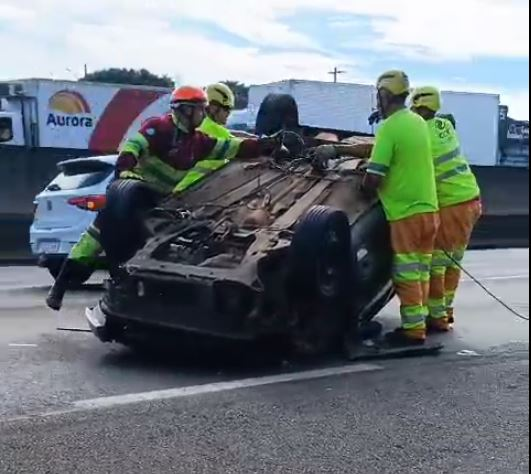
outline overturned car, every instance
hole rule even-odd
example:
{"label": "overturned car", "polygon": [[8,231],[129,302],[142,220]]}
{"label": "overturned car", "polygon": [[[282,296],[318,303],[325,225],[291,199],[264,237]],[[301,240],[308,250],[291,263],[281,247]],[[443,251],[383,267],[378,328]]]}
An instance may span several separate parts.
{"label": "overturned car", "polygon": [[[386,219],[376,198],[368,198],[361,190],[363,160],[347,157],[332,161],[326,169],[313,167],[315,147],[328,141],[312,137],[302,137],[299,131],[283,131],[286,147],[274,158],[262,158],[251,162],[234,161],[179,197],[171,197],[145,217],[145,226],[150,236],[146,244],[124,267],[125,275],[118,280],[107,280],[104,295],[97,307],[87,311],[87,319],[94,334],[103,341],[134,345],[138,340],[165,338],[196,337],[220,340],[255,342],[261,340],[281,341],[304,353],[316,353],[335,348],[345,334],[356,330],[372,320],[394,295],[391,280],[392,256]],[[348,143],[366,143],[369,139],[352,137]]]}

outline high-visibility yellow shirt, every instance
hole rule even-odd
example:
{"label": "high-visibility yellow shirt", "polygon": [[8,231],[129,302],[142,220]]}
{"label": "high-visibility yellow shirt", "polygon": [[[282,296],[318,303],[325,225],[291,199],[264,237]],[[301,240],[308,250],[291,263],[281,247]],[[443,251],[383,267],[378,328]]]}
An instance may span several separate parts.
{"label": "high-visibility yellow shirt", "polygon": [[230,152],[224,160],[211,158],[197,162],[193,168],[187,172],[185,176],[174,189],[174,193],[179,193],[183,192],[202,181],[208,176],[221,169],[227,165],[236,155],[237,150],[242,140],[235,138],[230,131],[207,116],[197,130],[202,133],[225,144],[227,151],[230,147]]}
{"label": "high-visibility yellow shirt", "polygon": [[438,196],[440,207],[445,208],[464,203],[480,197],[481,192],[475,176],[462,150],[459,138],[455,129],[450,121],[443,118],[437,117],[427,122],[431,139],[432,154],[434,161]]}
{"label": "high-visibility yellow shirt", "polygon": [[368,169],[369,173],[384,177],[383,183],[378,192],[388,220],[396,221],[419,214],[439,211],[435,179],[435,169],[433,161],[428,125],[420,116],[407,109],[403,109],[386,119],[378,130]]}
{"label": "high-visibility yellow shirt", "polygon": [[234,137],[230,131],[225,127],[217,123],[209,117],[207,116],[203,121],[198,130],[206,135],[210,136],[211,138],[222,139],[229,139]]}

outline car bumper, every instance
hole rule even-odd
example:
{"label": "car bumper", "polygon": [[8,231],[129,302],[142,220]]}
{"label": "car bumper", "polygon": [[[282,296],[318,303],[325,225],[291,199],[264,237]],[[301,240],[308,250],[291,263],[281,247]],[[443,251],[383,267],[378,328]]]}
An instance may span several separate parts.
{"label": "car bumper", "polygon": [[[213,280],[200,283],[152,281],[145,280],[122,286],[116,286],[111,283],[100,305],[100,309],[109,319],[121,321],[137,327],[152,328],[162,328],[166,330],[194,334],[201,334],[218,338],[238,340],[253,340],[257,335],[257,329],[251,322],[257,317],[256,311],[259,306],[260,294],[248,293],[250,289],[238,286],[238,291],[246,292],[240,299],[239,294],[229,302],[237,308],[227,307],[226,301],[222,301],[223,290],[219,289]],[[243,302],[245,307],[239,307]]]}
{"label": "car bumper", "polygon": [[107,324],[107,317],[103,311],[99,302],[94,308],[85,308],[85,317],[91,331],[100,341],[105,342],[111,342],[112,338],[109,330]]}
{"label": "car bumper", "polygon": [[[36,228],[34,224],[30,229],[30,244],[32,253],[37,259],[37,264],[41,267],[48,268],[64,260],[70,253],[81,237],[85,227],[81,227],[69,229],[42,229]],[[94,264],[97,269],[106,269],[104,252],[94,259]]]}
{"label": "car bumper", "polygon": [[38,229],[32,226],[30,230],[30,243],[32,252],[36,257],[45,256],[67,256],[80,238],[81,233],[73,229],[64,230],[44,229]]}

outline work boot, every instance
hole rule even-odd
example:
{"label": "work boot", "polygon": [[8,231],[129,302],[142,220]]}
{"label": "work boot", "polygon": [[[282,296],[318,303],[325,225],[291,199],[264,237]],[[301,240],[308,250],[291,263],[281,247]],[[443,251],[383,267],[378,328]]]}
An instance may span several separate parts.
{"label": "work boot", "polygon": [[455,324],[455,319],[454,310],[453,308],[449,308],[447,313],[448,315],[448,323],[451,327],[452,326]]}
{"label": "work boot", "polygon": [[428,333],[445,333],[451,331],[451,326],[449,323],[448,318],[441,318],[437,319],[433,318],[428,318],[427,323],[427,329]]}
{"label": "work boot", "polygon": [[385,339],[386,343],[391,347],[400,347],[421,346],[425,344],[426,340],[426,330],[424,329],[407,330],[402,328],[398,328],[393,332],[386,334]]}
{"label": "work boot", "polygon": [[76,280],[76,276],[81,269],[85,270],[84,265],[74,260],[67,259],[63,265],[61,270],[54,284],[50,290],[46,299],[46,303],[49,308],[58,312],[61,309],[64,296],[67,290]]}

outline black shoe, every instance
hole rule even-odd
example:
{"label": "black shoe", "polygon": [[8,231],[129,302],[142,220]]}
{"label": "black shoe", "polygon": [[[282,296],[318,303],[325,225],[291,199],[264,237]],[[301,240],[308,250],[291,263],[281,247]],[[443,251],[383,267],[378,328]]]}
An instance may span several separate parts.
{"label": "black shoe", "polygon": [[448,321],[449,325],[453,326],[455,323],[455,318],[453,310],[449,312],[448,317]]}
{"label": "black shoe", "polygon": [[59,283],[59,285],[56,280],[56,283],[52,287],[46,299],[46,303],[49,308],[55,311],[60,311],[66,290],[66,285]]}
{"label": "black shoe", "polygon": [[424,329],[420,330],[407,330],[400,328],[385,335],[385,339],[386,345],[393,348],[404,347],[414,347],[423,346],[426,341],[426,332]]}
{"label": "black shoe", "polygon": [[362,325],[359,330],[360,336],[362,340],[375,339],[379,338],[383,331],[383,325],[376,321],[371,321],[366,324]]}
{"label": "black shoe", "polygon": [[63,300],[66,292],[70,286],[75,283],[80,272],[86,273],[87,269],[86,266],[74,260],[67,259],[64,264],[54,284],[50,290],[46,299],[46,303],[49,308],[55,311],[59,311],[62,307]]}

